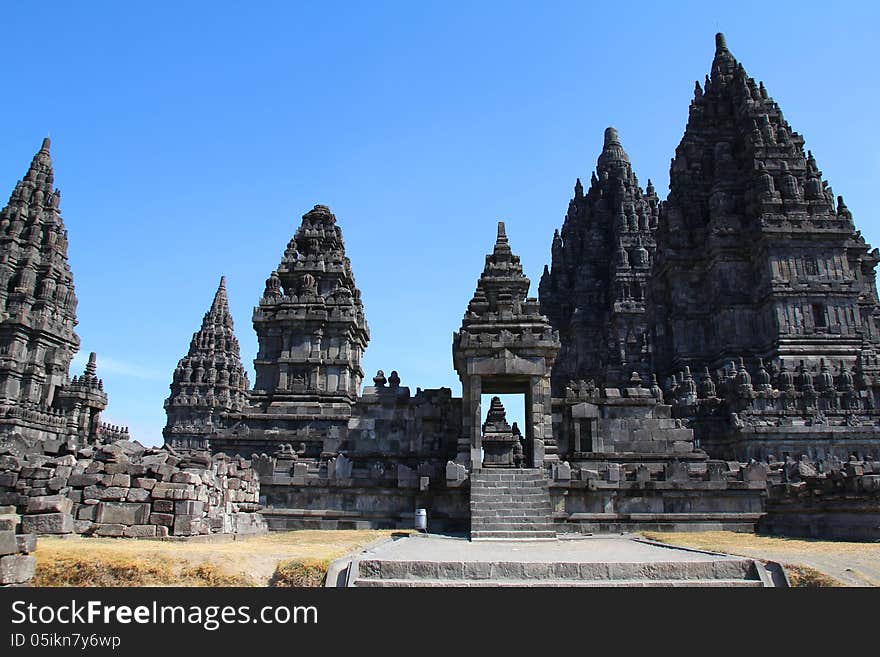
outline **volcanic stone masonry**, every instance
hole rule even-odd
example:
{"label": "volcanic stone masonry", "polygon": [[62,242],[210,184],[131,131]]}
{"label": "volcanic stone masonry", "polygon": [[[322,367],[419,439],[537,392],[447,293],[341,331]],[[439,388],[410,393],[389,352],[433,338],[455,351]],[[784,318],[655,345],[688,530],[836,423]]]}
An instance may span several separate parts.
{"label": "volcanic stone masonry", "polygon": [[[0,217],[0,298],[0,504],[15,505],[26,531],[163,536],[269,529],[411,527],[415,508],[427,508],[431,531],[469,531],[472,539],[549,538],[561,532],[721,529],[864,539],[880,539],[880,363],[875,270],[880,254],[866,243],[841,197],[835,197],[812,155],[761,84],[749,77],[718,34],[710,75],[696,88],[683,138],[671,163],[669,196],[662,202],[650,180],[643,191],[615,128],[609,128],[587,191],[578,179],[535,298],[502,222],[452,344],[452,361],[463,387],[460,399],[447,388],[410,390],[396,370],[380,370],[364,390],[361,361],[371,335],[337,218],[322,204],[307,212],[267,282],[252,318],[259,345],[252,389],[242,365],[223,280],[174,375],[166,407],[165,447],[146,449],[98,420],[107,403],[92,355],[83,377],[68,378],[69,363],[78,346],[73,286],[46,141]],[[525,426],[509,426],[499,397],[483,416],[482,395],[519,394],[524,399]]]}
{"label": "volcanic stone masonry", "polygon": [[53,445],[49,454],[40,442],[30,446],[15,445],[0,457],[0,505],[11,505],[22,513],[21,529],[25,534],[107,536],[144,538],[181,537],[215,534],[250,534],[265,531],[265,523],[259,513],[259,485],[249,462],[241,458],[195,451],[178,454],[166,448],[145,448],[137,442],[120,440],[112,443],[81,447],[70,444],[57,448]]}
{"label": "volcanic stone masonry", "polygon": [[[835,199],[800,135],[792,130],[762,84],[747,76],[719,33],[710,77],[696,88],[685,133],[671,166],[669,199],[661,202],[651,180],[643,192],[616,130],[609,127],[587,192],[578,179],[561,231],[556,231],[536,299],[528,296],[530,284],[500,222],[495,244],[453,343],[453,364],[462,382],[463,398],[455,399],[447,389],[411,391],[380,371],[360,396],[360,360],[370,335],[336,218],[322,205],[306,214],[253,315],[260,346],[255,385],[243,410],[213,415],[210,448],[254,457],[271,528],[408,526],[414,507],[426,507],[434,529],[470,529],[473,538],[540,537],[556,532],[667,528],[788,528],[797,510],[810,515],[812,532],[863,536],[878,534],[871,510],[873,459],[880,456],[875,268],[880,256],[864,242],[841,198]],[[480,400],[483,394],[523,394],[527,419],[522,430],[508,426],[499,400],[484,421]],[[835,524],[843,508],[836,500],[840,490],[865,497],[864,508]],[[187,431],[170,411],[168,436]],[[807,509],[802,484],[818,492]],[[790,465],[798,462],[804,480],[795,482]]]}

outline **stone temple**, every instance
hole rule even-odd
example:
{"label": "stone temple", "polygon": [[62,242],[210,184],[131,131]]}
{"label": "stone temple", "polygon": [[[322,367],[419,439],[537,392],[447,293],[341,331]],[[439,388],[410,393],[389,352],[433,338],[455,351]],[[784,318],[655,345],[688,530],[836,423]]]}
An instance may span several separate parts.
{"label": "stone temple", "polygon": [[[223,281],[172,377],[164,439],[176,463],[188,463],[186,454],[237,455],[236,471],[253,469],[263,516],[271,529],[412,527],[414,509],[425,508],[431,531],[467,531],[473,539],[550,538],[562,533],[663,529],[727,529],[855,538],[880,538],[880,363],[875,270],[880,254],[865,242],[842,198],[835,197],[813,157],[762,84],[748,76],[718,34],[709,76],[696,86],[683,137],[672,158],[668,198],[662,201],[650,179],[643,189],[616,129],[607,128],[588,188],[578,178],[561,227],[551,237],[549,259],[534,295],[503,221],[484,231],[487,255],[452,342],[452,366],[461,380],[461,398],[447,388],[422,389],[382,369],[366,382],[361,362],[371,336],[338,218],[323,204],[308,211],[267,279],[252,318],[259,345],[252,387],[243,366]],[[83,377],[69,378],[69,363],[78,346],[73,288],[46,142],[1,214],[0,433],[26,440],[107,443],[128,435],[98,421],[107,401],[91,358]],[[249,482],[234,510],[196,518],[186,506],[172,526],[253,524],[255,485]],[[525,410],[523,426],[509,422],[499,396],[483,409],[483,396],[521,394]]]}

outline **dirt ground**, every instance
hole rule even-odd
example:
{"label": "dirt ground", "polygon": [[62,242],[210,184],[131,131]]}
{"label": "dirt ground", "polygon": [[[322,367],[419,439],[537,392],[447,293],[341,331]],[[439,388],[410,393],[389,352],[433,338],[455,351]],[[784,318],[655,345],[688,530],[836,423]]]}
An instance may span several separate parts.
{"label": "dirt ground", "polygon": [[848,586],[880,586],[880,543],[867,543],[802,539],[792,539],[722,531],[706,532],[666,533],[647,532],[643,534],[646,538],[675,545],[731,554],[814,568]]}
{"label": "dirt ground", "polygon": [[[49,586],[79,584],[83,577],[78,580],[69,576],[71,569],[86,573],[97,568],[99,575],[111,570],[120,581],[111,585],[241,585],[266,586],[280,562],[289,560],[312,561],[330,561],[375,541],[391,536],[392,531],[331,531],[304,530],[275,533],[220,542],[188,542],[99,538],[40,538],[38,542],[36,584]],[[107,585],[107,578],[100,575],[98,585]],[[138,573],[149,573],[143,580],[138,580]]]}

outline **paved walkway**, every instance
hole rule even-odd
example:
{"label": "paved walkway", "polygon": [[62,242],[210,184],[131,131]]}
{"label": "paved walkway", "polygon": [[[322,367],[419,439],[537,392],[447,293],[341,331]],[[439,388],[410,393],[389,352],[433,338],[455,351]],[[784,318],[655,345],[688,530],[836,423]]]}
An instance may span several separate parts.
{"label": "paved walkway", "polygon": [[551,541],[488,541],[472,542],[467,539],[433,535],[416,535],[388,542],[369,549],[358,558],[397,561],[480,562],[515,561],[521,562],[592,563],[615,562],[619,563],[686,562],[703,562],[725,560],[740,560],[740,557],[712,554],[646,542],[629,535],[601,536],[589,536]]}

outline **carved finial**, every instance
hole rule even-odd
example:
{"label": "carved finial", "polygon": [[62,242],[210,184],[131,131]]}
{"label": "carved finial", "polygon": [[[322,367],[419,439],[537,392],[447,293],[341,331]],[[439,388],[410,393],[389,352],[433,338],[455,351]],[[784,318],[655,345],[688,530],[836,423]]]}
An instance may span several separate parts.
{"label": "carved finial", "polygon": [[51,142],[49,137],[48,136],[43,139],[42,143],[41,148],[40,150],[46,152],[47,154],[50,150],[50,146]]}
{"label": "carved finial", "polygon": [[606,147],[613,144],[619,144],[619,136],[617,130],[613,127],[608,126],[605,130],[604,135],[604,143]]}
{"label": "carved finial", "polygon": [[724,33],[718,32],[715,36],[716,52],[726,51],[727,49],[726,39]]}
{"label": "carved finial", "polygon": [[497,225],[497,241],[507,241],[506,230],[504,221],[499,221]]}
{"label": "carved finial", "polygon": [[575,197],[578,198],[583,198],[583,187],[580,178],[577,178],[574,189]]}
{"label": "carved finial", "polygon": [[85,369],[85,375],[88,377],[94,377],[96,373],[96,352],[90,352],[89,359]]}

